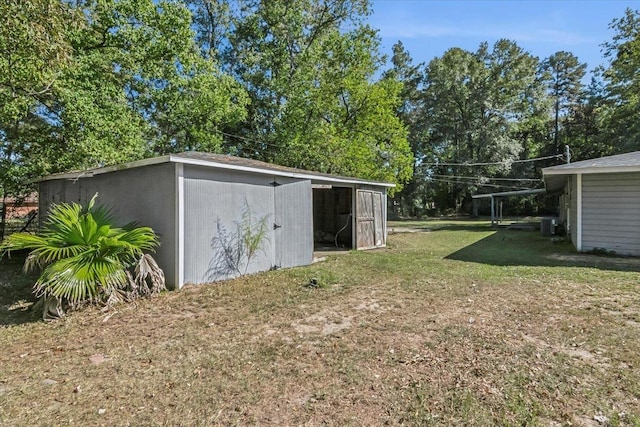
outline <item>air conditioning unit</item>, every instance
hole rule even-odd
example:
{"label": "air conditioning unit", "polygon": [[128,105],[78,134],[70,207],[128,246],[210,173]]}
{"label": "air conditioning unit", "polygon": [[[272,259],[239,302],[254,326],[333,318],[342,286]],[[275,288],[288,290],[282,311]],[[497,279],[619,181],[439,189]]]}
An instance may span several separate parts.
{"label": "air conditioning unit", "polygon": [[542,235],[555,235],[556,233],[556,227],[558,224],[558,218],[552,217],[546,217],[541,219],[541,223],[540,230]]}

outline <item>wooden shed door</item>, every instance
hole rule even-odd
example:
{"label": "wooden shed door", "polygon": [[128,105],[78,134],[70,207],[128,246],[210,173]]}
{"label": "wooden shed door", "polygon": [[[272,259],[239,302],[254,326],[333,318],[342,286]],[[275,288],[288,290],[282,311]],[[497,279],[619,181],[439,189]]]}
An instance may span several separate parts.
{"label": "wooden shed door", "polygon": [[363,249],[377,247],[385,245],[384,221],[383,202],[382,193],[368,190],[357,190],[356,204],[357,220],[357,249]]}
{"label": "wooden shed door", "polygon": [[275,219],[274,223],[275,257],[275,267],[282,268],[311,264],[313,257],[313,227],[312,194],[311,182],[307,180],[282,184],[275,186]]}

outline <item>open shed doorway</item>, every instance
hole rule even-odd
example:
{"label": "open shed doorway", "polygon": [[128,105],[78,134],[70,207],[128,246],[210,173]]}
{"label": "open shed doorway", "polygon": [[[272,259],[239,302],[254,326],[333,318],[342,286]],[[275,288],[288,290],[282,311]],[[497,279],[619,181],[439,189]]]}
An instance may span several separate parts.
{"label": "open shed doorway", "polygon": [[353,249],[353,189],[349,187],[324,186],[320,185],[313,187],[313,213],[314,251],[345,250]]}

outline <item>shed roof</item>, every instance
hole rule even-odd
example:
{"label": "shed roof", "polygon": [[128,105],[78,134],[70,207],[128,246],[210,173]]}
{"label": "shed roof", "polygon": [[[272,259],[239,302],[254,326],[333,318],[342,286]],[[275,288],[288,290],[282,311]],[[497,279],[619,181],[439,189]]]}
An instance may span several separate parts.
{"label": "shed roof", "polygon": [[564,186],[569,175],[578,174],[620,173],[621,172],[640,172],[640,151],[636,151],[628,153],[592,159],[561,165],[545,168],[542,170],[546,188],[550,192],[561,190]]}
{"label": "shed roof", "polygon": [[163,163],[178,163],[224,169],[295,178],[329,183],[360,184],[387,187],[394,187],[395,184],[342,176],[283,166],[251,159],[219,154],[196,152],[182,152],[184,153],[173,154],[140,160],[122,164],[81,171],[53,174],[42,178],[38,181],[45,181],[63,179],[75,179],[86,178],[106,173]]}

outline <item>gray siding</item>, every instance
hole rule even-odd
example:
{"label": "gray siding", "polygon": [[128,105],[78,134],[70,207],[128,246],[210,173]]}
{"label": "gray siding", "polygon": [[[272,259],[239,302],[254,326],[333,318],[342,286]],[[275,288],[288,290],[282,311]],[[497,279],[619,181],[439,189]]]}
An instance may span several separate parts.
{"label": "gray siding", "polygon": [[583,224],[582,235],[582,249],[586,251],[596,248],[603,248],[624,255],[640,255],[640,173],[618,173],[614,174],[593,174],[583,175],[583,188],[582,201],[583,205],[582,220]]}
{"label": "gray siding", "polygon": [[[251,273],[268,270],[274,267],[289,267],[311,264],[313,255],[312,195],[311,182],[238,171],[226,171],[197,166],[185,165],[184,174],[184,283],[205,283]],[[238,226],[249,210],[255,227],[264,220],[267,234],[262,246],[247,266],[246,256],[234,263],[237,269],[221,262],[224,246],[235,248],[233,239],[237,237]],[[280,226],[274,229],[274,224]]]}
{"label": "gray siding", "polygon": [[176,241],[175,236],[176,197],[175,188],[175,164],[167,163],[130,169],[89,177],[84,177],[74,180],[60,180],[44,181],[40,183],[39,202],[39,212],[42,212],[41,221],[45,218],[47,210],[52,203],[71,202],[86,204],[97,191],[99,194],[97,203],[110,207],[119,226],[134,221],[142,225],[151,227],[159,234],[161,245],[154,257],[165,273],[168,286],[174,286]]}
{"label": "gray siding", "polygon": [[[205,283],[270,269],[274,265],[273,236],[274,206],[273,177],[234,171],[217,170],[204,167],[185,165],[184,172],[184,279],[185,283]],[[242,220],[242,214],[250,210],[254,223],[264,219],[267,226],[267,235],[261,250],[254,257],[248,266],[243,258],[237,266],[239,271],[225,268],[220,262],[222,249],[221,244],[234,245],[232,241],[237,235],[237,226]]]}
{"label": "gray siding", "polygon": [[275,222],[278,227],[274,230],[275,246],[275,265],[280,268],[292,267],[311,264],[313,257],[313,201],[311,184],[309,180],[284,183],[275,188]]}

